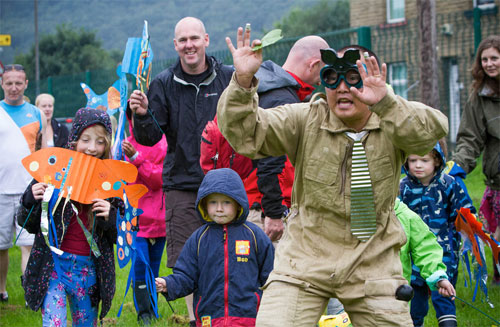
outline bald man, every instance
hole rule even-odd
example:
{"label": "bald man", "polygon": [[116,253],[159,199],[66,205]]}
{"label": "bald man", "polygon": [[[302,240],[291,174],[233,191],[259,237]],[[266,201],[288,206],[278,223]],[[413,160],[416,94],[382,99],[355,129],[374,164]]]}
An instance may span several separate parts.
{"label": "bald man", "polygon": [[[259,97],[259,107],[264,108],[271,108],[286,104],[302,102],[314,91],[316,85],[320,85],[320,71],[324,64],[321,59],[320,49],[328,48],[327,42],[319,36],[307,36],[298,40],[291,48],[285,63],[281,67],[271,61],[264,61],[256,75],[259,81],[258,93]],[[273,242],[279,241],[284,231],[283,219],[291,205],[291,193],[294,175],[294,168],[285,155],[278,157],[270,157],[258,160],[257,169],[244,181],[248,196],[251,209],[247,220],[255,223],[263,229]]]}
{"label": "bald man", "polygon": [[[193,17],[185,17],[176,24],[173,43],[179,57],[177,62],[159,74],[151,83],[147,95],[137,90],[133,92],[130,98],[130,107],[134,112],[134,134],[138,142],[144,145],[153,146],[165,133],[168,144],[168,149],[163,168],[163,187],[165,195],[167,245],[167,266],[173,268],[177,259],[187,238],[202,224],[195,212],[195,202],[198,189],[204,176],[200,163],[200,142],[202,131],[207,122],[214,119],[219,97],[230,81],[233,71],[232,67],[223,65],[213,57],[205,55],[210,40],[202,21]],[[186,299],[192,326],[195,324],[192,308],[192,295]]]}

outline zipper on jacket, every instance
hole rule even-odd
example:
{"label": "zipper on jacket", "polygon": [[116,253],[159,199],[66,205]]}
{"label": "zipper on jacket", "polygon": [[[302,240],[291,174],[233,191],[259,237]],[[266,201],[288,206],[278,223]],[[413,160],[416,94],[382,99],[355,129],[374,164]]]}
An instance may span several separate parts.
{"label": "zipper on jacket", "polygon": [[223,229],[224,233],[224,326],[228,326],[228,319],[229,315],[228,308],[228,288],[229,284],[228,267],[229,256],[228,251],[227,228],[227,225],[224,225]]}
{"label": "zipper on jacket", "polygon": [[217,169],[217,165],[219,154],[217,150],[216,154],[210,159],[213,161],[213,169]]}
{"label": "zipper on jacket", "polygon": [[195,317],[197,321],[201,321],[198,313],[199,306],[201,302],[202,298],[201,296],[200,296],[196,306],[195,313]]}
{"label": "zipper on jacket", "polygon": [[258,312],[260,305],[261,299],[258,293],[256,292],[253,293],[255,294],[257,301],[256,312]]}

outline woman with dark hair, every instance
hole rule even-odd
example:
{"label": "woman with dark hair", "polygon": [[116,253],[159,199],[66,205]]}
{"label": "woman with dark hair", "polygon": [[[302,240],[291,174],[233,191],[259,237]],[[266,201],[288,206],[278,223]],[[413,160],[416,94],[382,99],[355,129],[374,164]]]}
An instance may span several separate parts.
{"label": "woman with dark hair", "polygon": [[[453,159],[458,164],[468,173],[476,167],[476,160],[484,150],[483,157],[483,172],[485,176],[486,189],[481,203],[480,210],[488,222],[488,230],[495,235],[496,240],[500,238],[500,230],[499,226],[500,216],[500,35],[491,35],[484,39],[479,45],[471,71],[473,80],[470,96],[462,116],[457,138],[457,146]],[[494,272],[493,283],[500,286],[500,276],[497,268],[494,263]]]}
{"label": "woman with dark hair", "polygon": [[484,87],[488,87],[490,89],[489,95],[499,95],[500,91],[500,35],[491,35],[481,42],[477,50],[476,57],[473,64],[472,73],[473,80],[471,97],[480,92]]}

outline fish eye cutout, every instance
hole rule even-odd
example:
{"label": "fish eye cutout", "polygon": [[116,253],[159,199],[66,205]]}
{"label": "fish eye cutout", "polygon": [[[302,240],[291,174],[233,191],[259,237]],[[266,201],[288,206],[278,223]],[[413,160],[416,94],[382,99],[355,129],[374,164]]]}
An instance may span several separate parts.
{"label": "fish eye cutout", "polygon": [[54,155],[53,155],[49,157],[48,160],[48,164],[50,165],[54,165],[57,161],[57,157]]}

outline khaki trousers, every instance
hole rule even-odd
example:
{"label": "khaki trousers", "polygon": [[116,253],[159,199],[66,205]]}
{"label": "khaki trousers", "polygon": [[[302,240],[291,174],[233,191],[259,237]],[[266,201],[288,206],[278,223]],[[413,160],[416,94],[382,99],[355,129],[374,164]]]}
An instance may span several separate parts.
{"label": "khaki trousers", "polygon": [[264,230],[264,220],[262,217],[262,211],[259,209],[250,209],[246,220],[253,223],[263,230]]}
{"label": "khaki trousers", "polygon": [[[274,280],[266,285],[264,291],[256,322],[256,327],[276,327],[280,326],[295,327],[314,327],[325,310],[330,296],[312,288],[309,283],[285,276],[284,280]],[[355,299],[341,299],[354,327],[387,326],[407,327],[413,325],[409,312],[409,307],[407,302],[396,300],[394,295],[373,295]],[[342,294],[347,290],[340,290]],[[365,287],[363,284],[357,287]]]}

